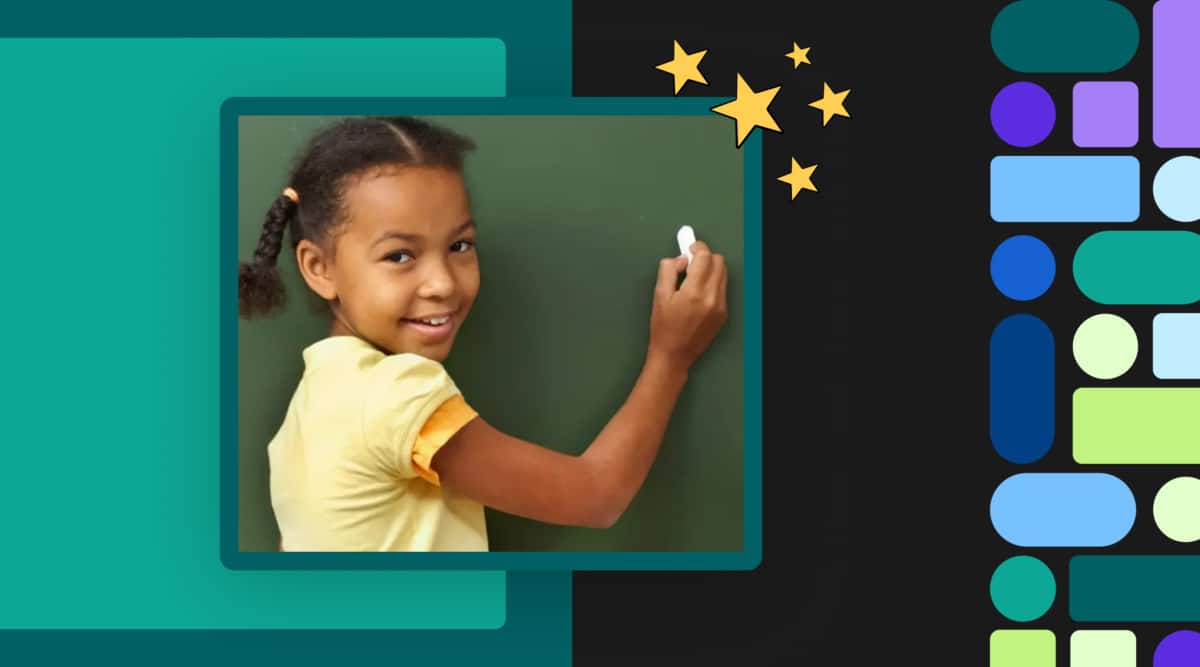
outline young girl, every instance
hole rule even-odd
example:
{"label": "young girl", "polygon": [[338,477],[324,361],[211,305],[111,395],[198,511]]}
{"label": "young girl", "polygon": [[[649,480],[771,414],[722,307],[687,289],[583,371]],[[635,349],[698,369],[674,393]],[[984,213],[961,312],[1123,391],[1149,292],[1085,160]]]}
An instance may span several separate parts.
{"label": "young girl", "polygon": [[246,319],[272,313],[284,304],[284,290],[275,266],[287,228],[300,273],[310,289],[326,301],[331,319],[330,335],[303,350],[304,371],[280,428],[268,446],[271,500],[281,535],[281,551],[485,551],[488,546],[484,506],[549,523],[593,527],[613,526],[643,484],[688,373],[726,320],[726,269],[723,258],[698,241],[689,267],[685,256],[661,259],[649,325],[649,339],[643,367],[626,401],[582,455],[563,454],[499,431],[474,411],[442,366],[480,288],[474,224],[462,176],[464,154],[475,146],[467,139],[414,118],[347,118],[313,137],[290,177],[290,184],[269,208],[252,262],[239,266],[239,310]]}

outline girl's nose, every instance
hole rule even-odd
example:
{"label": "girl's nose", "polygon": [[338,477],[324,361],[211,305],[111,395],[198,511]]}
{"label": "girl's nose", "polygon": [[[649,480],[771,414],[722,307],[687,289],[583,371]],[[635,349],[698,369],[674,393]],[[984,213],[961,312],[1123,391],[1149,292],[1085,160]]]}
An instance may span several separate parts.
{"label": "girl's nose", "polygon": [[418,292],[419,296],[426,298],[443,298],[453,295],[456,286],[456,282],[452,272],[445,262],[435,260],[430,263],[422,278],[421,286]]}

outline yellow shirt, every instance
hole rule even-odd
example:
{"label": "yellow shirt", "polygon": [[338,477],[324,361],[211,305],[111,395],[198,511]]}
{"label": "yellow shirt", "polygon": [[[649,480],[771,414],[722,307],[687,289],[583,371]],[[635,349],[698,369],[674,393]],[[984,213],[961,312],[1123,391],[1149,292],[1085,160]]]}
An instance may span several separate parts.
{"label": "yellow shirt", "polygon": [[483,506],[476,502],[443,489],[430,464],[435,453],[458,430],[476,416],[440,363],[415,354],[386,355],[361,339],[350,336],[335,336],[321,340],[303,350],[304,372],[290,402],[283,424],[268,446],[271,500],[285,551],[486,551],[488,547]]}

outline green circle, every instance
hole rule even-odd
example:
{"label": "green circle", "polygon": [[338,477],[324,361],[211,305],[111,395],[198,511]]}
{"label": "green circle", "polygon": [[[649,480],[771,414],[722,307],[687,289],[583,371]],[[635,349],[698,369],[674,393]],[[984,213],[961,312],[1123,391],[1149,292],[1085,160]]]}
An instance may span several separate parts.
{"label": "green circle", "polygon": [[1099,379],[1113,379],[1123,374],[1131,368],[1138,353],[1138,339],[1135,331],[1127,321],[1116,315],[1105,313],[1088,317],[1077,329],[1073,341],[1073,353],[1076,361],[1081,369],[1090,376]]}
{"label": "green circle", "polygon": [[997,567],[992,576],[990,584],[990,593],[993,604],[1002,615],[1013,621],[1024,622],[1036,620],[1048,611],[1054,600],[1056,593],[1056,583],[1052,571],[1039,559],[1029,556],[1016,556],[1006,560]]}
{"label": "green circle", "polygon": [[1153,514],[1155,522],[1161,532],[1171,540],[1184,543],[1200,540],[1200,479],[1185,476],[1172,479],[1162,486],[1155,497],[1153,505]]}

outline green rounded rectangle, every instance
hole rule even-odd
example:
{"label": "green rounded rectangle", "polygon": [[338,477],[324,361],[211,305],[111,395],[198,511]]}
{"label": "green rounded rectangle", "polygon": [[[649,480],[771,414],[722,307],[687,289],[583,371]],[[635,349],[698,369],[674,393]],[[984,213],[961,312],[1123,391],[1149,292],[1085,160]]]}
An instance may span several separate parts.
{"label": "green rounded rectangle", "polygon": [[1072,399],[1073,453],[1074,461],[1083,464],[1200,464],[1200,388],[1186,387],[1092,387],[1076,389]]}
{"label": "green rounded rectangle", "polygon": [[1006,629],[993,631],[989,643],[989,667],[1054,667],[1056,663],[1056,639],[1053,631],[1041,629]]}
{"label": "green rounded rectangle", "polygon": [[1200,234],[1184,230],[1106,230],[1091,235],[1080,244],[1073,260],[1073,274],[1080,291],[1090,300],[1104,304],[1190,304],[1200,300]]}

